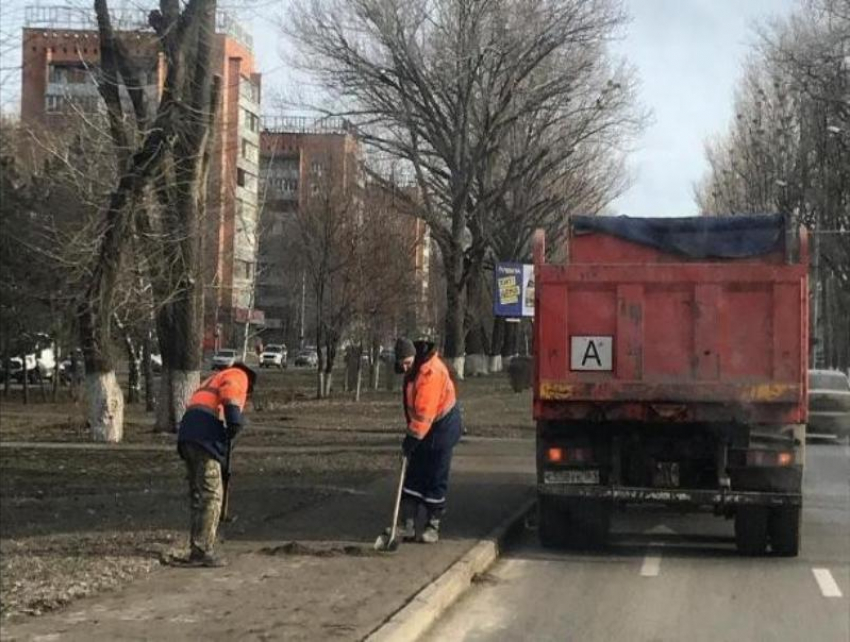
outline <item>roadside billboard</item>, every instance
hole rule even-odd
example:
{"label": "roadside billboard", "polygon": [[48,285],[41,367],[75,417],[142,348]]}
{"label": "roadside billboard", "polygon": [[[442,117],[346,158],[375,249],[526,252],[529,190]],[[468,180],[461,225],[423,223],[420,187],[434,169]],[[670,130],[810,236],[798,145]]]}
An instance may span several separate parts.
{"label": "roadside billboard", "polygon": [[497,263],[494,272],[495,277],[494,292],[494,315],[511,318],[534,317],[534,276],[533,265],[517,263]]}

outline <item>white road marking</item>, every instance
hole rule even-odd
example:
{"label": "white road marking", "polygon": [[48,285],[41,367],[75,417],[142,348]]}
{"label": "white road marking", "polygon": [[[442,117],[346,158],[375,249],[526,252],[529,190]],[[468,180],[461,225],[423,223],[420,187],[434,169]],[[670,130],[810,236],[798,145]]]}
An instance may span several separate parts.
{"label": "white road marking", "polygon": [[661,557],[660,555],[655,555],[651,556],[647,556],[644,558],[640,573],[644,577],[653,577],[658,576],[660,571]]}
{"label": "white road marking", "polygon": [[[644,577],[655,577],[659,575],[662,556],[659,551],[653,555],[646,555],[641,566],[640,575]],[[645,534],[654,535],[675,535],[676,531],[663,524],[659,524],[644,531]],[[664,548],[667,544],[662,541],[650,541],[649,546],[650,550]]]}
{"label": "white road marking", "polygon": [[831,573],[827,568],[813,568],[812,570],[820,589],[824,597],[842,597],[842,593]]}

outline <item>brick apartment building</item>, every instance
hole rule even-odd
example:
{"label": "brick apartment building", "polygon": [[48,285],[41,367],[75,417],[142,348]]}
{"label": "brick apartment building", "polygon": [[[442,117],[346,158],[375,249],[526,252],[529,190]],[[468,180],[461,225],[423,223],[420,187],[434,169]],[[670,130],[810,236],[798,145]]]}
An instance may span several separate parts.
{"label": "brick apartment building", "polygon": [[[248,321],[260,324],[263,315],[254,311],[254,288],[257,247],[260,140],[260,74],[256,73],[251,37],[239,24],[223,13],[218,13],[216,23],[216,35],[212,57],[214,64],[213,73],[222,77],[222,92],[214,133],[214,152],[209,175],[202,257],[205,291],[204,345],[206,349],[226,345],[239,346]],[[21,122],[29,128],[51,130],[66,126],[69,119],[102,112],[104,107],[95,84],[100,62],[99,39],[92,14],[72,7],[39,6],[27,7],[22,40],[22,63]],[[128,48],[147,71],[144,76],[147,91],[152,98],[157,98],[165,78],[165,62],[158,50],[154,35],[147,25],[146,11],[119,11],[113,18],[116,29]]]}
{"label": "brick apartment building", "polygon": [[[365,185],[362,168],[360,143],[347,123],[340,118],[270,117],[264,119],[261,135],[261,230],[259,255],[261,268],[257,288],[257,306],[265,312],[264,342],[282,342],[292,347],[312,342],[311,313],[312,304],[308,295],[309,278],[292,258],[292,241],[298,234],[296,215],[299,208],[304,208],[310,198],[328,190],[341,193],[357,188],[359,207],[371,207],[376,194]],[[411,257],[410,268],[422,303],[413,310],[407,325],[414,325],[417,316],[422,317],[428,293],[430,267],[430,239],[425,225],[420,220],[409,218],[411,245],[416,248]]]}

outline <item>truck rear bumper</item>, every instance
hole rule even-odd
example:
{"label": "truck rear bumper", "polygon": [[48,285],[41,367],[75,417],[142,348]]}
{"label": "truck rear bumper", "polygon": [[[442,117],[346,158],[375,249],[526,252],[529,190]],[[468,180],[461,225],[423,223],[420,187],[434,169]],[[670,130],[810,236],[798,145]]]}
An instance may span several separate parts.
{"label": "truck rear bumper", "polygon": [[708,506],[729,507],[747,505],[782,506],[802,506],[802,495],[798,493],[787,493],[700,489],[666,489],[635,487],[613,487],[548,483],[538,485],[538,493],[545,496],[606,501],[613,503],[649,503],[675,505]]}

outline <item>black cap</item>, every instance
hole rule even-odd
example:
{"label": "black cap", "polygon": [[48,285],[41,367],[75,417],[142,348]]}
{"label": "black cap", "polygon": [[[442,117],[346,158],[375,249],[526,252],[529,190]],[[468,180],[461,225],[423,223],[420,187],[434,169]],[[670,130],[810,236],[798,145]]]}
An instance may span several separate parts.
{"label": "black cap", "polygon": [[397,339],[395,346],[395,370],[397,374],[401,374],[403,372],[402,365],[403,360],[410,357],[415,357],[416,353],[416,349],[412,341],[404,337],[401,337]]}
{"label": "black cap", "polygon": [[416,350],[412,341],[404,337],[401,337],[397,339],[395,346],[395,357],[397,361],[401,361],[406,358],[415,356]]}

